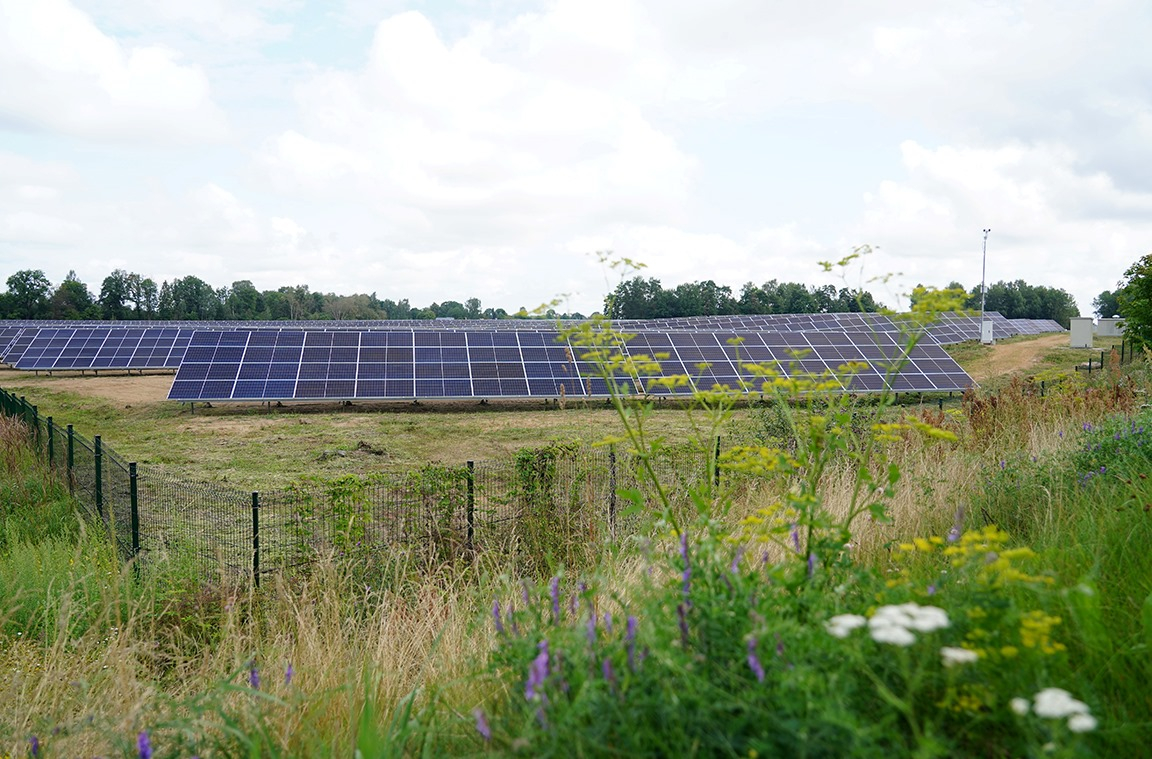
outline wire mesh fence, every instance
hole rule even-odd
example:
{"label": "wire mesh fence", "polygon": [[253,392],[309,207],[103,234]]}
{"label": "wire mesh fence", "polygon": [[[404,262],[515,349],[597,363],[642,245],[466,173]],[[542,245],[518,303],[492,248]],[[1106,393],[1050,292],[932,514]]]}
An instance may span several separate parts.
{"label": "wire mesh fence", "polygon": [[[428,465],[415,470],[323,481],[302,481],[287,488],[254,493],[141,468],[118,455],[97,436],[90,440],[41,416],[30,402],[0,389],[0,412],[24,420],[39,454],[67,482],[86,519],[110,531],[123,559],[137,558],[141,564],[163,557],[209,573],[222,567],[252,575],[257,582],[262,574],[305,565],[326,554],[371,562],[399,546],[417,546],[439,560],[456,560],[492,550],[512,551],[526,569],[544,569],[543,562],[581,563],[604,542],[632,532],[641,522],[639,514],[659,507],[641,483],[641,461],[610,446],[553,445],[521,452],[511,461],[468,462],[460,466]],[[671,493],[686,494],[708,471],[709,451],[673,449],[647,460]],[[673,507],[688,508],[685,495]]]}

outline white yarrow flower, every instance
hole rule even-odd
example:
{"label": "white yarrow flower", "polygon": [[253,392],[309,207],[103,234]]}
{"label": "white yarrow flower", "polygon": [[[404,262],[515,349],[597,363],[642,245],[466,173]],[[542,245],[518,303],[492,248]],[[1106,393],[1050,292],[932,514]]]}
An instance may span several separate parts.
{"label": "white yarrow flower", "polygon": [[1009,705],[1012,711],[1019,716],[1025,716],[1029,713],[1031,706],[1030,702],[1024,698],[1017,697],[1010,700]]}
{"label": "white yarrow flower", "polygon": [[965,664],[974,662],[978,660],[978,654],[974,651],[968,649],[956,647],[942,647],[940,651],[944,667],[952,667],[961,664]]}
{"label": "white yarrow flower", "polygon": [[1097,720],[1091,715],[1087,713],[1077,713],[1069,717],[1068,722],[1068,728],[1073,732],[1079,733],[1093,731],[1097,726]]}
{"label": "white yarrow flower", "polygon": [[866,618],[860,615],[850,614],[842,614],[833,617],[826,621],[825,628],[828,633],[838,638],[845,638],[854,630],[865,625],[867,622]]}
{"label": "white yarrow flower", "polygon": [[1053,719],[1066,717],[1076,714],[1088,714],[1090,710],[1085,703],[1073,698],[1070,693],[1062,689],[1053,687],[1044,689],[1036,694],[1034,698],[1034,711],[1038,716]]}
{"label": "white yarrow flower", "polygon": [[880,625],[870,625],[870,633],[872,638],[878,642],[901,646],[908,646],[915,642],[916,638],[907,628],[896,624],[882,624]]}
{"label": "white yarrow flower", "polygon": [[933,606],[918,606],[914,604],[908,604],[913,608],[908,612],[912,620],[911,628],[921,632],[930,632],[949,627],[950,623],[947,614],[943,609]]}

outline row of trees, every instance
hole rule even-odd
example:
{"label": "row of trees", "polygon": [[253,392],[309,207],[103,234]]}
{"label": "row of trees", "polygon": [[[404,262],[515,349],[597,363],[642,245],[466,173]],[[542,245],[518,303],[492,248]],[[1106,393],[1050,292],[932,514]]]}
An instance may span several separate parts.
{"label": "row of trees", "polygon": [[[1000,281],[987,286],[984,296],[984,310],[997,312],[1010,319],[1049,319],[1057,321],[1065,328],[1070,327],[1070,319],[1079,315],[1079,309],[1072,295],[1062,289],[1030,285],[1021,280],[1010,282]],[[957,282],[951,282],[946,289],[967,293],[962,307],[971,311],[978,311],[981,307],[981,286],[977,285],[969,289]]]}
{"label": "row of trees", "polygon": [[[379,299],[375,294],[336,295],[313,292],[305,285],[260,291],[248,280],[233,282],[230,287],[215,288],[198,277],[188,276],[164,282],[158,286],[153,279],[121,270],[114,271],[104,279],[97,296],[72,272],[55,288],[41,270],[22,270],[7,278],[7,292],[0,294],[0,319],[201,320],[422,319],[449,318],[496,319],[529,317],[523,307],[511,315],[503,308],[483,308],[479,298],[469,298],[463,303],[447,301],[420,308],[414,307],[406,300]],[[582,314],[564,314],[551,310],[543,314],[544,318],[583,318]]]}
{"label": "row of trees", "polygon": [[712,280],[682,284],[666,290],[658,279],[638,276],[620,283],[605,300],[605,313],[613,318],[622,319],[664,318],[707,315],[872,312],[878,311],[881,307],[868,292],[830,286],[816,287],[795,283],[781,283],[774,279],[759,286],[751,282],[744,284],[737,298],[730,287],[718,285]]}

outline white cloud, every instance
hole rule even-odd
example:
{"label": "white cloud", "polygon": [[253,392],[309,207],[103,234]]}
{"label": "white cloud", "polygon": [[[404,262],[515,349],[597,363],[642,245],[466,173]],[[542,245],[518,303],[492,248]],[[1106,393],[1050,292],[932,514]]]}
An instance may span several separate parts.
{"label": "white cloud", "polygon": [[583,227],[617,223],[622,220],[657,222],[683,205],[690,182],[693,161],[624,98],[535,70],[495,62],[488,54],[486,31],[447,46],[424,16],[410,11],[380,22],[363,71],[323,71],[297,91],[303,126],[269,137],[262,150],[259,164],[278,191],[317,198],[350,200],[374,212],[400,245],[433,248],[448,245],[502,245],[537,242]]}
{"label": "white cloud", "polygon": [[0,0],[0,13],[6,22],[0,26],[0,71],[5,85],[0,89],[0,116],[34,129],[102,140],[140,140],[166,143],[220,140],[228,131],[224,114],[212,101],[208,79],[198,67],[179,64],[176,51],[158,46],[126,47],[100,30],[90,17],[65,0]]}
{"label": "white cloud", "polygon": [[910,284],[922,283],[942,286],[955,279],[970,288],[979,283],[982,263],[982,229],[990,227],[987,282],[1022,279],[1031,284],[1065,289],[1076,298],[1083,312],[1089,311],[1092,298],[1104,289],[1112,289],[1126,267],[1144,253],[1152,231],[1152,193],[1120,190],[1106,174],[1086,169],[1074,151],[1064,146],[1044,144],[1015,144],[996,149],[953,147],[930,149],[908,141],[901,147],[907,176],[899,181],[885,181],[867,200],[867,209],[858,225],[848,232],[857,240],[877,244],[883,252],[878,261],[904,273]]}

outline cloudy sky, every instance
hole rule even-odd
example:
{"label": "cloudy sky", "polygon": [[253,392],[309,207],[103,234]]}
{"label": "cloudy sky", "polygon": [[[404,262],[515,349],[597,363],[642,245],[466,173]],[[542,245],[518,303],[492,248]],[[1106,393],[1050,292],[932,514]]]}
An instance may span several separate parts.
{"label": "cloudy sky", "polygon": [[[987,278],[1066,288],[1087,315],[1093,298],[1152,246],[1152,7],[1146,0],[929,2],[690,0],[0,0],[0,275],[37,267],[57,284],[71,268],[93,289],[116,267],[162,280],[193,274],[218,287],[246,278],[262,289],[303,283],[321,292],[370,292],[419,305],[478,296],[485,307],[530,308],[565,293],[572,310],[593,311],[617,277],[597,263],[597,250],[643,262],[666,287],[707,278],[733,288],[774,279],[827,284],[817,265],[867,243],[877,250],[846,276],[892,306],[912,285],[980,282],[982,229],[988,228]],[[865,281],[898,273],[889,285]]]}

